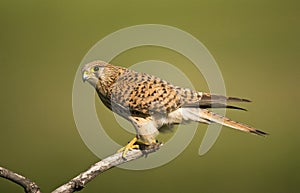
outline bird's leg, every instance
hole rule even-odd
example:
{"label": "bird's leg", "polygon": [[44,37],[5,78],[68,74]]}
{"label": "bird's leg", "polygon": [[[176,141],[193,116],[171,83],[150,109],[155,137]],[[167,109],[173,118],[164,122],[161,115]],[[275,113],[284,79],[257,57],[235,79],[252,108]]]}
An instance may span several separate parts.
{"label": "bird's leg", "polygon": [[151,141],[148,140],[147,142],[141,139],[138,139],[136,143],[138,146],[139,144],[139,149],[144,150],[148,149],[156,145],[157,143],[158,145],[158,141],[156,139],[152,139]]}
{"label": "bird's leg", "polygon": [[126,154],[129,150],[138,149],[139,149],[139,145],[135,144],[137,141],[137,137],[134,137],[128,144],[117,151],[118,152],[123,152],[122,155],[122,156],[124,159]]}

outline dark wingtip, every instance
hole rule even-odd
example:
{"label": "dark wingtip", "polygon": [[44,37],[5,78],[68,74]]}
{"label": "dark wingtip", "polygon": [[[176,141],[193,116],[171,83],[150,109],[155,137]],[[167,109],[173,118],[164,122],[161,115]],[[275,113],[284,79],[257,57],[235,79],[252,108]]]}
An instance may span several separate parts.
{"label": "dark wingtip", "polygon": [[251,100],[247,99],[242,99],[243,102],[253,102]]}
{"label": "dark wingtip", "polygon": [[230,105],[218,103],[213,103],[215,104],[201,104],[198,106],[194,105],[196,106],[193,106],[189,105],[191,106],[186,105],[186,107],[193,107],[208,108],[225,108],[239,110],[247,111],[247,109],[241,107]]}
{"label": "dark wingtip", "polygon": [[244,111],[249,111],[247,109],[240,107],[228,105],[227,104],[226,108],[231,109],[241,110]]}
{"label": "dark wingtip", "polygon": [[242,99],[243,102],[253,102],[251,100],[247,99]]}
{"label": "dark wingtip", "polygon": [[253,102],[251,100],[242,98],[234,97],[228,97],[227,100],[231,102]]}
{"label": "dark wingtip", "polygon": [[260,136],[265,136],[270,135],[268,133],[258,130],[250,130],[250,132]]}

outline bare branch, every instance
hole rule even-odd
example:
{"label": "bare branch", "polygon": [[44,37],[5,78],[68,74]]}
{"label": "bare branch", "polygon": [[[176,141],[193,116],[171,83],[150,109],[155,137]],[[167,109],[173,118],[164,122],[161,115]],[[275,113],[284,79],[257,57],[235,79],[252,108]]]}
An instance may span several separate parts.
{"label": "bare branch", "polygon": [[[122,152],[114,154],[98,162],[93,165],[87,170],[83,172],[65,184],[59,187],[51,193],[71,193],[77,191],[79,191],[84,188],[86,184],[93,180],[98,175],[118,165],[137,159],[141,157],[150,153],[154,152],[162,146],[161,142],[153,145],[142,147],[142,150],[138,149],[135,149],[127,152],[126,158],[122,158]],[[4,168],[0,166],[0,176],[20,185],[23,187],[26,193],[41,193],[40,189],[34,182],[27,178],[21,175]]]}
{"label": "bare branch", "polygon": [[11,171],[2,167],[0,167],[0,177],[2,177],[7,179],[18,184],[23,187],[26,193],[41,193],[41,192],[38,186],[32,181],[25,177],[21,175]]}
{"label": "bare branch", "polygon": [[65,184],[61,186],[52,192],[53,193],[70,193],[81,190],[84,186],[98,175],[114,167],[115,166],[134,160],[139,158],[145,155],[153,152],[157,150],[161,147],[162,144],[157,144],[150,146],[146,146],[144,150],[139,150],[135,149],[130,151],[126,154],[126,159],[122,157],[122,153],[117,153],[106,158],[98,162],[93,165],[87,170],[83,172]]}

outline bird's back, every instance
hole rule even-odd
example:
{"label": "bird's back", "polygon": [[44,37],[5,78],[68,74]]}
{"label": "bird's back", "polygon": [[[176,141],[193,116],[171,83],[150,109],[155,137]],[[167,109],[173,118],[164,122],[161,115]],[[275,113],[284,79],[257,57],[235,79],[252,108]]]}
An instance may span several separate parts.
{"label": "bird's back", "polygon": [[111,100],[115,103],[123,107],[128,109],[131,113],[135,114],[139,114],[150,115],[156,113],[160,113],[165,114],[173,111],[177,109],[181,106],[182,102],[179,92],[181,92],[179,88],[174,86],[166,81],[154,76],[143,73],[136,72],[128,69],[122,73],[122,75],[118,77],[112,88]]}

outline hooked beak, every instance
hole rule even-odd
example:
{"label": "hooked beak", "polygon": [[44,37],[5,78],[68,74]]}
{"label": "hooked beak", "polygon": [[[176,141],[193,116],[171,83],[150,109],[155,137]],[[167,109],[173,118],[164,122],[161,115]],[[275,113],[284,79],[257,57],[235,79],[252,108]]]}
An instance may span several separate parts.
{"label": "hooked beak", "polygon": [[87,81],[90,77],[89,73],[86,71],[84,71],[82,77],[83,82]]}

